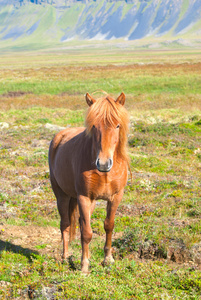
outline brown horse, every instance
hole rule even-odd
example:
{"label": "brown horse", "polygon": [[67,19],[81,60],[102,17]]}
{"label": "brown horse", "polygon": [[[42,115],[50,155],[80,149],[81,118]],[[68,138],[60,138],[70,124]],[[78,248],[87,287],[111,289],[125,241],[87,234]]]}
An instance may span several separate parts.
{"label": "brown horse", "polygon": [[63,239],[63,258],[65,259],[68,254],[68,238],[70,234],[70,241],[75,233],[75,217],[78,204],[79,210],[82,251],[81,266],[84,273],[88,273],[89,257],[89,244],[92,238],[92,230],[90,224],[90,219],[95,207],[95,200],[100,199],[107,200],[107,215],[104,223],[104,227],[106,234],[106,240],[104,248],[105,255],[104,262],[113,262],[111,243],[115,214],[123,195],[124,188],[127,182],[127,176],[128,158],[126,150],[128,126],[128,114],[124,107],[125,97],[124,92],[115,100],[108,95],[106,97],[95,100],[87,93],[86,96],[86,101],[89,106],[88,112],[86,118],[86,128],[69,128],[57,133],[50,145],[49,154],[50,178],[53,190],[57,200],[57,205],[61,219],[60,226]]}

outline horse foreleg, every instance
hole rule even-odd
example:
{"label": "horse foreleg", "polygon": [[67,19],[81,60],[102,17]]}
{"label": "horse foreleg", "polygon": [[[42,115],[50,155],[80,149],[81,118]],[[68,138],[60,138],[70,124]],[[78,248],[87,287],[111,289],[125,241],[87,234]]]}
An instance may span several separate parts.
{"label": "horse foreleg", "polygon": [[114,220],[116,212],[123,195],[123,189],[121,192],[117,194],[113,197],[112,201],[108,201],[107,206],[107,215],[104,223],[104,227],[106,234],[106,240],[104,248],[105,257],[104,260],[104,264],[115,262],[114,261],[112,254],[112,246],[111,248],[112,240],[112,234],[114,226]]}
{"label": "horse foreleg", "polygon": [[81,236],[82,252],[81,265],[81,269],[83,273],[88,273],[89,261],[89,244],[92,238],[92,231],[90,223],[91,218],[91,214],[93,210],[94,203],[87,197],[81,196],[78,197],[78,201],[80,216],[80,224]]}
{"label": "horse foreleg", "polygon": [[95,208],[96,202],[94,199],[91,203],[91,210],[90,211],[91,215],[92,215]]}

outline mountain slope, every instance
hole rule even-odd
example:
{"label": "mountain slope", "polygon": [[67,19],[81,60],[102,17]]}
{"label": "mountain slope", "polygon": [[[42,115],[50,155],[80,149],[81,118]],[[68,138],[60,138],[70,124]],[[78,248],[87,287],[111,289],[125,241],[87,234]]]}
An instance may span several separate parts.
{"label": "mountain slope", "polygon": [[109,2],[104,0],[95,2],[94,1],[85,3],[81,1],[72,2],[55,0],[53,4],[47,4],[54,1],[41,1],[37,0],[29,1],[10,1],[11,5],[6,5],[6,1],[0,0],[0,48],[12,46],[23,47],[32,45],[35,49],[41,46],[57,45],[70,39],[78,39],[85,40],[92,39],[96,40],[105,39],[105,40],[121,38],[127,40],[135,40],[149,37],[172,37],[176,38],[180,37],[201,39],[201,0],[137,0],[130,3],[123,1],[115,1]]}

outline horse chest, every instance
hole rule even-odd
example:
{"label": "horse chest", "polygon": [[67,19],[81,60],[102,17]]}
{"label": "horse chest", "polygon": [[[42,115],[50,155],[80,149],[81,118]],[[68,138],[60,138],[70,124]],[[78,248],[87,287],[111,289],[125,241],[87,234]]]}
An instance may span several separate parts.
{"label": "horse chest", "polygon": [[116,194],[125,186],[127,179],[127,171],[125,172],[120,173],[122,174],[117,174],[120,176],[111,176],[111,175],[107,173],[103,174],[96,173],[90,174],[84,174],[84,179],[86,191],[86,194],[92,199],[99,199],[108,200],[108,201],[112,200],[112,196]]}
{"label": "horse chest", "polygon": [[99,183],[99,185],[97,185],[96,189],[89,189],[89,195],[92,197],[90,198],[96,199],[111,200],[113,195],[119,192],[119,188],[120,190],[118,183],[113,181],[114,182],[108,183]]}

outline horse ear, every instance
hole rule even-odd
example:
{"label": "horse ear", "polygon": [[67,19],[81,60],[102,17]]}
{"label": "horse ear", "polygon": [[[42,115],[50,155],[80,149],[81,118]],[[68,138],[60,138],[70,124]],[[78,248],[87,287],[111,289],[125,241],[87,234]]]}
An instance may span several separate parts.
{"label": "horse ear", "polygon": [[125,102],[125,94],[122,92],[118,98],[117,98],[115,102],[121,104],[123,106]]}
{"label": "horse ear", "polygon": [[89,106],[90,106],[96,102],[96,100],[91,96],[87,93],[86,92],[86,96],[84,97],[86,97],[86,101]]}

